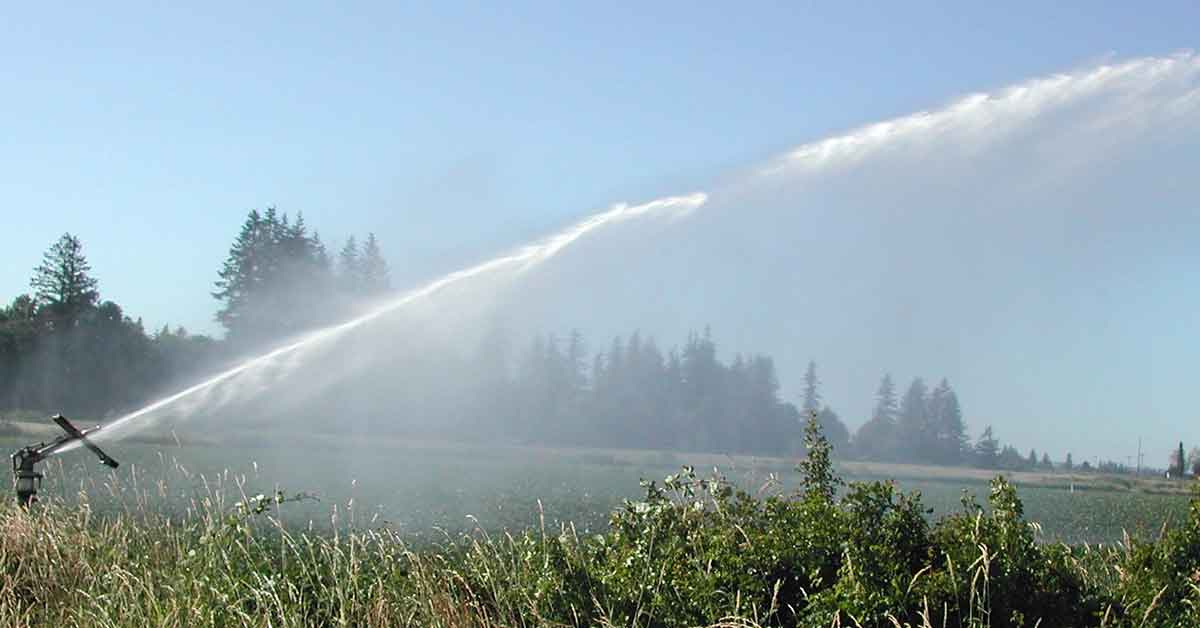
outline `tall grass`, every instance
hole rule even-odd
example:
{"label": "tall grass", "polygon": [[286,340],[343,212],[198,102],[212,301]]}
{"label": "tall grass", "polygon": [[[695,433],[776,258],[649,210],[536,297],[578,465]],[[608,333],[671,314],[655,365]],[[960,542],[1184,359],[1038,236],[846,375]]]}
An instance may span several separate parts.
{"label": "tall grass", "polygon": [[156,498],[169,494],[168,486],[135,476],[130,485],[108,484],[105,503],[119,505],[114,512],[97,513],[92,498],[49,498],[28,510],[0,505],[0,622],[13,626],[406,626],[435,628],[565,626],[760,626],[965,627],[1040,626],[1200,626],[1200,501],[1194,502],[1190,521],[1155,542],[1129,541],[1117,549],[1037,545],[1015,490],[1001,479],[994,481],[987,511],[966,499],[961,512],[929,525],[918,495],[902,495],[887,483],[852,484],[845,493],[837,492],[819,434],[813,430],[800,493],[766,497],[741,494],[719,478],[698,478],[690,469],[645,486],[645,498],[622,506],[603,535],[582,535],[569,525],[547,526],[540,517],[522,534],[475,532],[416,547],[378,522],[356,521],[352,503],[329,507],[332,525],[322,531],[287,524],[286,512],[301,495],[247,495],[236,477],[197,478],[201,488],[179,509],[160,510]]}

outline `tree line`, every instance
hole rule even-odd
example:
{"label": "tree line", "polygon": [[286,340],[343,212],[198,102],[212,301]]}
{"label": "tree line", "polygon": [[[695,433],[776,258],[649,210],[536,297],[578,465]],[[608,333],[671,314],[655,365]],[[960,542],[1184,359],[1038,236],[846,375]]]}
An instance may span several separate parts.
{"label": "tree line", "polygon": [[[709,329],[702,334],[690,333],[682,347],[662,351],[654,340],[633,332],[627,339],[614,338],[607,350],[588,355],[581,332],[573,331],[563,339],[548,334],[535,337],[497,389],[494,382],[486,392],[494,401],[486,420],[505,425],[526,442],[628,448],[645,448],[785,455],[795,453],[801,438],[801,414],[794,405],[781,402],[774,362],[768,356],[738,354],[728,364],[720,360]],[[820,414],[830,432],[846,434],[845,426],[828,410]]]}
{"label": "tree line", "polygon": [[390,289],[390,272],[375,235],[371,232],[360,247],[356,236],[350,235],[334,260],[329,254],[317,231],[309,232],[302,215],[291,221],[286,213],[281,215],[273,207],[264,211],[250,210],[219,272],[212,295],[220,304],[215,319],[225,328],[227,343],[244,346],[267,342],[339,319],[352,307],[363,300],[378,297]]}
{"label": "tree line", "polygon": [[302,215],[293,220],[271,208],[264,211],[250,210],[218,273],[213,296],[220,304],[215,318],[227,331],[223,340],[189,332],[182,327],[147,330],[141,318],[130,317],[118,303],[102,298],[99,280],[93,275],[80,238],[67,232],[51,245],[31,275],[29,293],[18,295],[6,306],[0,306],[0,411],[38,413],[57,412],[99,418],[136,407],[191,377],[199,375],[251,348],[338,318],[362,301],[381,295],[389,289],[389,270],[375,235],[370,233],[361,244],[351,235],[333,260],[316,232],[309,232]]}
{"label": "tree line", "polygon": [[[588,354],[582,333],[574,330],[562,337],[552,334],[536,336],[507,375],[480,390],[488,396],[488,420],[530,443],[783,455],[802,455],[802,425],[812,414],[838,457],[890,462],[977,467],[1001,470],[1054,469],[1048,453],[1021,455],[1014,446],[1001,443],[989,425],[971,442],[957,394],[946,378],[930,390],[922,377],[914,379],[902,397],[897,395],[891,375],[884,375],[877,391],[873,416],[853,433],[823,397],[816,362],[808,362],[797,404],[782,400],[774,363],[770,356],[735,354],[729,362],[720,361],[710,329],[690,333],[682,346],[661,350],[654,338],[644,338],[638,333],[613,339],[607,349]],[[479,361],[506,363],[494,356],[480,356]],[[506,346],[493,339],[487,347]],[[1073,468],[1069,452],[1064,465]]]}
{"label": "tree line", "polygon": [[[870,418],[853,434],[822,396],[815,362],[808,365],[796,404],[783,400],[773,360],[769,356],[734,354],[729,361],[720,361],[711,330],[690,333],[683,344],[663,351],[654,339],[636,333],[613,339],[603,351],[589,352],[581,332],[535,336],[519,357],[507,355],[508,338],[487,338],[475,362],[487,365],[487,375],[464,386],[456,406],[480,432],[502,434],[529,443],[787,455],[800,453],[803,419],[814,413],[838,456],[884,461],[1021,470],[1054,468],[1047,452],[1023,454],[999,441],[990,425],[971,441],[956,392],[945,378],[931,389],[923,378],[916,378],[900,396],[890,375],[882,376]],[[293,219],[270,208],[249,211],[217,273],[212,295],[219,304],[214,318],[226,331],[222,340],[166,326],[151,332],[114,302],[103,298],[79,238],[67,232],[49,248],[30,278],[31,290],[0,309],[0,409],[54,411],[100,418],[131,408],[250,349],[344,317],[364,302],[389,293],[390,271],[374,233],[361,240],[351,235],[332,256],[316,231],[310,231],[301,214]],[[1184,458],[1181,451],[1170,463],[1182,472]],[[1102,470],[1121,471],[1121,464],[1101,463]],[[1059,466],[1075,469],[1070,453]]]}

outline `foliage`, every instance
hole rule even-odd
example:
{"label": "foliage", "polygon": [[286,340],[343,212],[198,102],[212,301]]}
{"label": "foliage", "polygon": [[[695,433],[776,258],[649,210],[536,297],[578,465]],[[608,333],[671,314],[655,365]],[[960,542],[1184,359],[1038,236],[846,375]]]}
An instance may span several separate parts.
{"label": "foliage", "polygon": [[369,233],[363,247],[360,269],[362,290],[365,296],[376,296],[390,289],[390,272],[386,261],[383,256],[377,239],[374,233]]}
{"label": "foliage", "polygon": [[798,464],[797,469],[801,476],[801,493],[805,499],[825,503],[832,503],[841,480],[835,476],[831,456],[832,447],[824,436],[819,420],[818,413],[814,410],[810,410],[805,429],[805,458]]}
{"label": "foliage", "polygon": [[915,378],[901,400],[897,399],[892,377],[888,374],[883,377],[876,395],[876,405],[871,419],[860,428],[854,439],[855,449],[860,457],[876,460],[899,461],[925,464],[956,465],[975,462],[967,435],[960,404],[956,393],[945,378],[930,392],[922,378]]}
{"label": "foliage", "polygon": [[1200,626],[1200,485],[1195,485],[1188,519],[1184,525],[1172,529],[1158,542],[1131,540],[1125,556],[1117,589],[1122,603],[1118,610],[1120,615],[1131,622],[1140,621],[1148,626]]}
{"label": "foliage", "polygon": [[293,334],[327,320],[338,312],[329,308],[330,271],[322,242],[316,234],[309,234],[302,215],[292,224],[286,213],[280,216],[272,206],[264,212],[250,211],[239,232],[220,271],[212,296],[222,303],[215,317],[226,329],[231,339],[241,343],[256,343],[273,340],[283,335]]}
{"label": "foliage", "polygon": [[[736,354],[728,361],[720,359],[710,330],[690,333],[682,347],[660,350],[655,341],[636,332],[589,357],[582,334],[536,336],[525,354],[515,360],[503,332],[489,333],[475,355],[422,355],[405,387],[386,374],[402,365],[389,363],[353,392],[332,383],[331,392],[288,419],[327,429],[325,404],[343,404],[351,396],[360,415],[424,416],[441,437],[505,438],[510,442],[777,455],[801,455],[803,417],[795,404],[782,400],[775,365],[770,356]],[[213,295],[221,303],[216,316],[229,333],[222,341],[165,326],[151,335],[116,303],[102,300],[78,238],[67,233],[50,247],[31,281],[36,295],[21,295],[0,311],[0,407],[103,417],[127,411],[251,348],[345,316],[365,299],[377,298],[389,289],[389,271],[376,236],[346,239],[336,270],[318,234],[303,222],[270,208],[249,211],[220,270]],[[1016,471],[1050,467],[1048,458],[1025,457],[996,439],[991,427],[970,447],[958,396],[945,378],[930,391],[918,376],[899,402],[890,374],[882,378],[873,415],[852,437],[843,420],[821,395],[816,363],[810,361],[804,375],[801,408],[814,412],[836,456],[941,465],[973,464],[985,468]],[[397,432],[415,427],[379,420],[370,429]],[[1121,472],[1120,464],[1105,462],[1100,471]]]}
{"label": "foliage", "polygon": [[[51,245],[30,280],[33,295],[18,295],[7,307],[0,306],[0,409],[37,409],[44,415],[53,412],[100,417],[130,409],[245,350],[242,341],[265,341],[303,329],[340,313],[347,302],[331,298],[330,261],[317,233],[309,233],[302,216],[293,221],[272,209],[250,212],[221,270],[215,295],[222,303],[217,317],[231,334],[224,342],[167,326],[150,334],[139,319],[129,316],[116,302],[103,300],[79,238],[68,232]],[[375,295],[387,288],[387,267],[374,236],[368,238],[366,262]],[[365,295],[346,295],[351,300]]]}
{"label": "foliage", "polygon": [[1000,452],[999,441],[994,437],[992,426],[988,425],[981,434],[974,448],[974,456],[977,466],[993,469],[999,467],[1000,461]]}
{"label": "foliage", "polygon": [[614,626],[870,627],[1195,626],[1200,543],[1200,492],[1186,524],[1156,542],[1135,542],[1126,550],[1039,544],[1015,487],[1000,477],[992,482],[987,509],[966,498],[960,512],[931,524],[919,493],[902,494],[889,482],[854,483],[840,496],[823,439],[810,413],[807,457],[799,495],[750,496],[719,476],[699,477],[689,466],[659,482],[643,482],[643,498],[623,503],[602,535],[580,534],[572,525],[548,526],[544,520],[522,533],[492,535],[482,530],[416,548],[388,529],[357,526],[323,535],[285,524],[284,512],[306,498],[279,492],[252,496],[214,481],[181,513],[158,512],[142,501],[114,516],[100,515],[88,501],[72,507],[50,500],[29,511],[0,506],[0,565],[7,583],[0,591],[0,618],[14,624],[129,626],[138,625],[231,626],[235,625],[478,626]]}
{"label": "foliage", "polygon": [[69,233],[65,233],[44,255],[42,264],[35,268],[31,283],[34,293],[34,303],[53,314],[52,321],[59,325],[69,325],[80,312],[96,304],[99,297],[97,280],[88,273],[92,270],[83,253],[81,240]]}
{"label": "foliage", "polygon": [[899,411],[893,381],[890,374],[884,374],[876,395],[876,404],[871,419],[861,426],[854,437],[854,447],[858,455],[866,459],[886,461],[895,461],[900,455],[900,439],[896,420]]}
{"label": "foliage", "polygon": [[90,269],[78,239],[68,233],[50,247],[43,264],[36,269],[31,284],[37,291],[36,296],[20,295],[6,308],[0,306],[0,408],[51,411],[59,411],[74,415],[102,416],[140,402],[211,359],[208,338],[190,336],[181,329],[148,337],[140,319],[129,318],[117,303],[100,300],[97,281],[89,275]]}
{"label": "foliage", "polygon": [[[781,401],[774,362],[767,356],[737,354],[728,364],[718,359],[710,331],[689,334],[683,348],[672,348],[664,354],[653,338],[644,338],[637,331],[627,338],[615,337],[607,351],[588,358],[582,333],[572,329],[564,341],[555,335],[535,336],[513,372],[484,380],[474,387],[465,386],[456,399],[487,395],[486,415],[473,425],[479,431],[506,435],[528,443],[787,455],[802,452],[800,414],[794,405]],[[823,425],[837,436],[843,450],[848,442],[848,431],[832,409],[825,408],[818,414]],[[509,345],[491,340],[474,361],[480,364],[502,363],[497,354]]]}

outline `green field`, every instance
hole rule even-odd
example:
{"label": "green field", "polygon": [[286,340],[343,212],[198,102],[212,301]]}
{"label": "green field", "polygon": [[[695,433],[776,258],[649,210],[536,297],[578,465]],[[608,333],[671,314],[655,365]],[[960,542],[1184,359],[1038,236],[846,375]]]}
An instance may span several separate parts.
{"label": "green field", "polygon": [[[125,463],[118,473],[101,472],[88,452],[71,452],[50,463],[42,503],[28,510],[0,503],[0,620],[13,625],[130,626],[378,626],[510,628],[518,626],[759,627],[988,628],[1043,626],[1173,627],[1200,622],[1200,498],[1189,504],[1180,486],[1122,478],[1032,474],[981,484],[984,474],[971,470],[844,462],[835,472],[851,481],[840,493],[813,423],[814,456],[801,474],[789,460],[643,451],[554,449],[309,436],[288,441],[245,435],[234,445],[113,442],[103,446]],[[900,487],[921,491],[921,501],[898,495],[889,483],[857,481],[879,476],[900,478]],[[719,470],[730,482],[710,481],[703,471],[671,472],[689,464]],[[987,508],[963,507],[964,489]],[[654,486],[638,486],[639,478],[669,475]],[[1123,529],[1138,537],[1122,544]]]}
{"label": "green field", "polygon": [[[147,508],[181,512],[216,493],[232,503],[244,494],[303,493],[312,498],[289,504],[283,515],[288,524],[326,530],[337,526],[387,527],[411,539],[437,538],[472,530],[520,530],[542,523],[572,523],[581,531],[605,530],[610,514],[626,499],[641,496],[640,479],[658,480],[690,464],[702,475],[718,472],[743,489],[759,496],[794,492],[798,478],[791,459],[627,450],[561,449],[319,436],[269,439],[244,435],[228,439],[239,444],[114,442],[104,445],[124,466],[113,474],[83,451],[71,452],[51,461],[42,494],[70,500],[83,489],[96,510]],[[1186,517],[1187,501],[1183,485],[1116,477],[1018,473],[1010,476],[1024,502],[1026,518],[1039,524],[1042,542],[1119,543],[1125,533],[1154,539],[1163,524]],[[972,469],[853,463],[840,463],[837,470],[849,481],[896,479],[902,491],[918,490],[932,518],[961,511],[964,491],[985,504],[990,472]],[[0,440],[0,445],[13,450],[30,437]]]}

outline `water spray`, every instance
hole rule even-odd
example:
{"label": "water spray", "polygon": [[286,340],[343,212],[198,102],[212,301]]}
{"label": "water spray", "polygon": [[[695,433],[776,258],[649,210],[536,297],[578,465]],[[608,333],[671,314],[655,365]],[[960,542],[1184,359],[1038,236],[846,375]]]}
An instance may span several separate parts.
{"label": "water spray", "polygon": [[65,417],[60,414],[50,418],[66,433],[48,444],[43,442],[24,447],[11,454],[18,504],[27,508],[36,498],[43,474],[35,470],[35,465],[67,446],[79,443],[88,448],[99,457],[101,463],[115,470],[120,464],[108,455],[88,439],[87,435],[101,429],[100,425],[80,431]]}
{"label": "water spray", "polygon": [[[537,243],[525,246],[512,253],[446,275],[421,287],[379,304],[373,309],[351,320],[315,331],[266,353],[249,359],[188,388],[156,401],[107,423],[100,439],[115,438],[140,419],[190,398],[198,397],[207,391],[246,372],[274,364],[281,358],[298,353],[306,348],[336,339],[353,330],[422,299],[430,297],[444,289],[462,281],[504,270],[522,273],[551,258],[590,232],[606,225],[646,215],[656,214],[674,218],[685,216],[706,203],[709,198],[703,191],[687,195],[668,197],[637,205],[618,204],[603,212],[595,214]],[[90,446],[86,440],[66,443],[64,451],[83,445]]]}
{"label": "water spray", "polygon": [[[736,183],[715,192],[728,198],[747,193],[758,186],[779,185],[794,178],[820,176],[840,167],[850,167],[882,151],[929,145],[932,140],[952,133],[955,140],[977,150],[1024,127],[1026,121],[1048,113],[1062,113],[1093,98],[1107,94],[1121,101],[1123,115],[1112,118],[1116,121],[1157,116],[1192,119],[1200,96],[1196,83],[1200,74],[1200,56],[1189,52],[1163,58],[1145,58],[1037,79],[998,91],[971,95],[942,109],[914,114],[863,127],[842,135],[801,146],[777,158]],[[97,440],[114,439],[132,430],[146,428],[159,413],[172,408],[186,416],[192,411],[182,407],[187,403],[203,401],[209,392],[244,375],[278,364],[284,358],[298,358],[306,349],[337,340],[355,329],[463,281],[498,273],[518,275],[538,266],[589,233],[604,226],[643,215],[684,216],[706,204],[710,198],[704,191],[688,195],[664,198],[640,205],[618,205],[589,217],[545,239],[494,259],[448,274],[425,285],[382,302],[354,319],[307,333],[261,355],[255,356],[178,392],[149,403],[106,424]],[[1177,89],[1165,99],[1144,98],[1160,85]],[[78,438],[64,447],[63,452],[86,443]]]}

